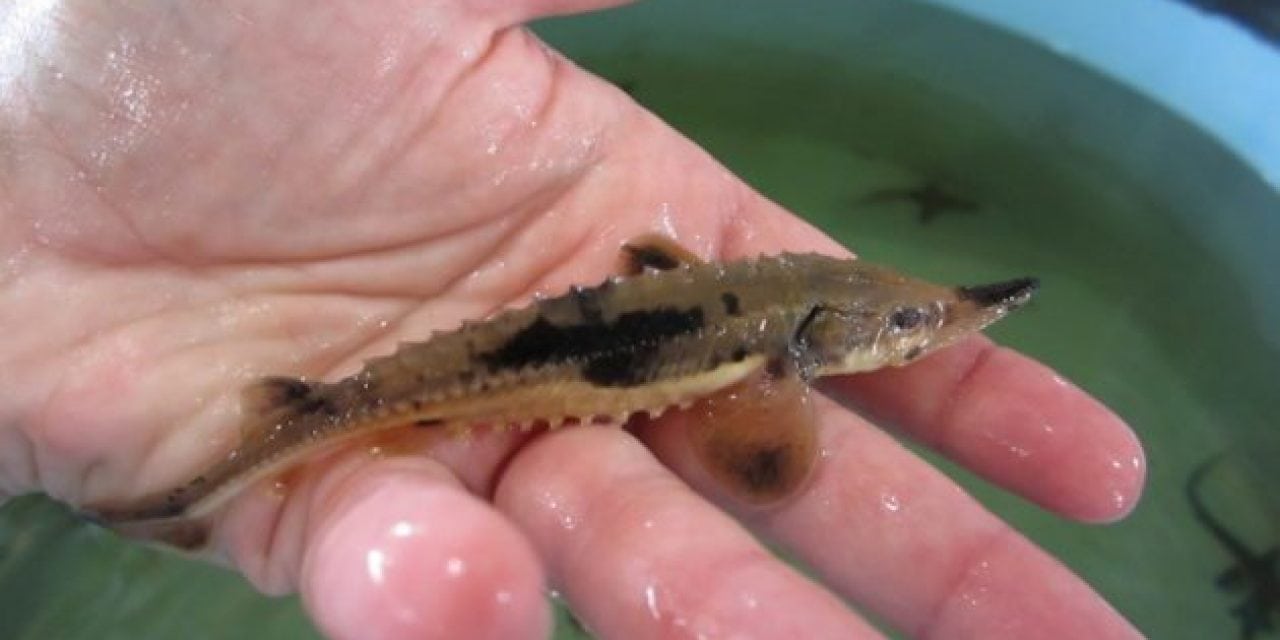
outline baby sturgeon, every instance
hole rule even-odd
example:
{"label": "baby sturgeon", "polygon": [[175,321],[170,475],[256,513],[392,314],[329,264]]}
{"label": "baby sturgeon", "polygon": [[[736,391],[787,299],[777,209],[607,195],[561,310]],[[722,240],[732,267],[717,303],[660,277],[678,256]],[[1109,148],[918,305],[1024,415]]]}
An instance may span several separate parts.
{"label": "baby sturgeon", "polygon": [[484,424],[495,426],[623,421],[636,413],[656,414],[700,401],[693,413],[691,440],[703,463],[735,493],[760,502],[785,495],[801,482],[813,460],[812,429],[796,429],[787,415],[803,409],[809,380],[906,364],[979,330],[1026,302],[1038,285],[1027,277],[989,285],[953,288],[933,285],[863,261],[812,254],[784,254],[723,264],[703,262],[665,237],[645,237],[623,246],[628,274],[459,327],[370,361],[356,375],[330,383],[283,377],[266,378],[245,390],[246,423],[240,445],[186,484],[136,502],[93,510],[92,516],[129,534],[162,539],[185,547],[202,542],[202,521],[245,487],[281,472],[339,441],[395,427],[442,428]]}

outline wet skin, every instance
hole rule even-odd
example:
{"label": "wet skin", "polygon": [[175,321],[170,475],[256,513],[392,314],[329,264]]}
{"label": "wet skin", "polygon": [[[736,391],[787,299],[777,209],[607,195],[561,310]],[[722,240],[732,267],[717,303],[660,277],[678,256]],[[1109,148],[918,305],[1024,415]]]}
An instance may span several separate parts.
{"label": "wet skin", "polygon": [[[180,485],[240,440],[241,389],[264,375],[286,373],[332,382],[407,341],[614,274],[618,246],[649,231],[683,240],[701,259],[721,262],[790,251],[845,256],[842,248],[757,194],[618,90],[557,58],[518,25],[528,19],[596,4],[545,0],[537,2],[311,3],[24,3],[3,9],[7,65],[0,77],[0,327],[0,494],[42,491],[76,506],[125,501]],[[586,626],[605,636],[751,632],[760,636],[873,637],[877,634],[844,604],[852,600],[908,635],[946,638],[1064,634],[1080,637],[1134,637],[1135,631],[1081,581],[848,406],[937,449],[1003,486],[1068,517],[1101,522],[1126,514],[1139,495],[1144,465],[1134,436],[1116,416],[1038,363],[974,337],[904,368],[825,380],[813,401],[817,463],[801,491],[764,511],[723,494],[690,442],[684,411],[632,428],[574,428],[535,437],[517,432],[440,440],[428,429],[336,450],[237,495],[212,517],[211,548],[265,592],[299,592],[320,629],[333,637],[541,637],[551,623],[544,590],[559,589]],[[771,556],[753,532],[815,569],[812,581]]]}

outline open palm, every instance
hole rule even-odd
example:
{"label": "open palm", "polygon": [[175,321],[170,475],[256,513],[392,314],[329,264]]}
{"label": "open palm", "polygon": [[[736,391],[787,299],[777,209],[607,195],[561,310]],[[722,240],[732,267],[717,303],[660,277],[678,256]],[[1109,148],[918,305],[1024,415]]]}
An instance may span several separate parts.
{"label": "open palm", "polygon": [[[723,259],[788,250],[842,251],[831,241],[759,196],[620,92],[549,51],[518,24],[539,15],[610,3],[572,0],[305,3],[16,3],[0,10],[0,325],[0,496],[39,490],[76,505],[133,497],[178,484],[236,442],[240,388],[265,373],[335,378],[406,341],[612,272],[620,243],[647,231],[673,233],[705,257]],[[373,456],[366,447],[316,460],[271,488],[246,492],[218,520],[214,541],[229,560],[263,591],[299,591],[320,627],[336,637],[539,637],[548,629],[547,583],[561,591],[590,628],[609,637],[697,636],[874,637],[875,633],[841,602],[851,600],[915,637],[1129,637],[1136,633],[1077,578],[989,514],[944,477],[859,417],[827,400],[820,401],[822,461],[806,492],[774,510],[752,510],[723,501],[737,522],[693,489],[717,496],[670,419],[639,430],[579,428],[536,437],[495,433],[441,444],[398,439]],[[843,404],[855,404],[1011,489],[1072,518],[1104,521],[1127,513],[1142,486],[1142,453],[1125,425],[1042,366],[976,338],[905,369],[831,382],[824,390]],[[773,558],[740,522],[812,567],[819,584]]]}

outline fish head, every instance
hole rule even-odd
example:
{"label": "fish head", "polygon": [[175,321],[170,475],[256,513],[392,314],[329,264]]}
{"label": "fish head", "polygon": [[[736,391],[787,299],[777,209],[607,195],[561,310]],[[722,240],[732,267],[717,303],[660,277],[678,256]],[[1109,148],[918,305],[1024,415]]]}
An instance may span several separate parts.
{"label": "fish head", "polygon": [[1028,302],[1039,286],[1035,278],[1019,278],[982,285],[950,287],[915,279],[888,268],[855,261],[844,277],[830,278],[816,288],[820,295],[808,314],[797,325],[794,344],[802,361],[813,362],[815,375],[832,375],[874,370],[886,366],[902,366],[978,332]]}

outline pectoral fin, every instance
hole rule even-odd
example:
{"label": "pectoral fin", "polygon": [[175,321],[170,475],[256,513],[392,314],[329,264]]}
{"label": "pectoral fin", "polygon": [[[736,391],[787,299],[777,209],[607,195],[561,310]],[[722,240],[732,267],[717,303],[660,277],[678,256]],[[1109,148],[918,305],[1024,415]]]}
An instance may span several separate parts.
{"label": "pectoral fin", "polygon": [[694,404],[688,411],[688,436],[696,456],[712,476],[735,498],[749,504],[761,505],[779,501],[797,492],[810,476],[817,453],[816,420],[808,386],[794,374],[775,375],[763,369],[744,381],[712,395]]}

